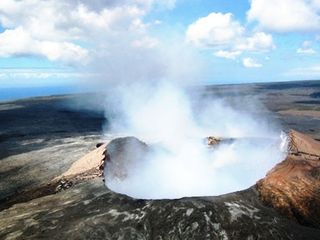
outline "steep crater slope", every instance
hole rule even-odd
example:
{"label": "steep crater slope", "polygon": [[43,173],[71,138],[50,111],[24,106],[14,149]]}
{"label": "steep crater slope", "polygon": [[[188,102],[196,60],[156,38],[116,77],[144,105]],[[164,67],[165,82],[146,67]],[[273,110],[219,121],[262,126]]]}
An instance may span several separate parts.
{"label": "steep crater slope", "polygon": [[287,158],[272,169],[265,178],[261,180],[256,184],[261,198],[264,203],[275,208],[284,215],[297,221],[302,224],[315,227],[320,229],[320,142],[314,140],[308,136],[296,131],[291,131],[289,135],[289,154]]}

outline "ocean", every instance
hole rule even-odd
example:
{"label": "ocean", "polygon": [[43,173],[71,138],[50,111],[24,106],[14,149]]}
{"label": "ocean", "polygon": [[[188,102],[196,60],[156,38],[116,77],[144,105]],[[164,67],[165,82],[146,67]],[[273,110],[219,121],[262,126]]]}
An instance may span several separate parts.
{"label": "ocean", "polygon": [[38,87],[30,88],[32,87],[22,88],[0,88],[0,101],[7,101],[20,99],[25,98],[33,97],[46,96],[55,95],[66,94],[77,93],[81,92],[79,89],[73,86],[52,86],[48,87]]}

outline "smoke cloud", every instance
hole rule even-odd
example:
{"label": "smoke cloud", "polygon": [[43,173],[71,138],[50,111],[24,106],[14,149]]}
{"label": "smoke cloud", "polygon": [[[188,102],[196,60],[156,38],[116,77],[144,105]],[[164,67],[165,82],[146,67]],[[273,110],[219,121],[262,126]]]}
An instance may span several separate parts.
{"label": "smoke cloud", "polygon": [[[203,61],[207,59],[185,41],[185,29],[180,32],[175,28],[176,33],[170,32],[170,26],[163,24],[155,19],[148,20],[148,14],[156,9],[172,9],[177,1],[171,0],[164,1],[152,0],[91,1],[73,0],[66,4],[53,1],[39,5],[41,9],[51,9],[53,24],[48,28],[44,25],[41,29],[50,29],[46,31],[32,31],[21,13],[13,19],[16,26],[26,23],[23,28],[30,36],[30,41],[48,38],[57,42],[68,41],[78,46],[76,50],[86,49],[85,60],[67,56],[68,63],[79,67],[79,72],[83,74],[85,90],[99,90],[106,96],[105,101],[98,100],[95,108],[103,107],[107,121],[104,134],[110,136],[134,136],[149,144],[158,146],[159,151],[155,151],[143,161],[128,161],[128,174],[126,178],[120,179],[106,169],[105,176],[107,186],[115,191],[139,198],[175,198],[187,196],[216,195],[247,188],[264,175],[276,163],[283,159],[285,154],[281,149],[280,131],[261,115],[254,113],[260,107],[252,106],[252,101],[240,101],[248,107],[233,105],[215,96],[204,97],[189,90],[191,85],[196,85],[203,79],[208,79],[209,66]],[[236,139],[222,144],[210,150],[202,140],[209,135]],[[47,15],[40,16],[38,23],[47,23]],[[69,60],[78,60],[83,64],[69,63]],[[61,11],[65,17],[61,18],[54,17]],[[52,32],[62,38],[51,39]],[[37,36],[39,32],[44,33],[49,36]],[[65,59],[63,50],[60,57]],[[23,49],[22,54],[30,51]]]}
{"label": "smoke cloud", "polygon": [[[210,56],[189,46],[185,38],[187,27],[182,23],[177,23],[173,28],[172,21],[165,23],[167,17],[156,19],[166,10],[173,9],[180,1],[170,0],[73,0],[67,1],[43,0],[18,1],[2,0],[0,6],[0,20],[3,30],[0,34],[0,57],[32,56],[44,58],[59,65],[72,68],[84,83],[85,90],[101,90],[107,99],[103,103],[97,98],[98,103],[92,108],[99,111],[101,104],[109,124],[105,127],[105,134],[135,136],[150,144],[156,144],[161,150],[153,152],[145,161],[130,162],[129,173],[125,179],[118,179],[106,170],[106,183],[112,190],[140,198],[174,198],[186,196],[215,195],[243,189],[251,185],[265,174],[272,166],[283,158],[285,153],[281,149],[280,132],[261,115],[252,114],[237,106],[232,106],[225,101],[214,96],[205,98],[187,91],[185,87],[197,84],[208,77],[214,66],[207,66],[204,60]],[[222,144],[211,150],[203,144],[203,139],[209,135],[237,139],[230,142]],[[86,95],[84,102],[88,105],[92,105],[91,98]],[[197,38],[197,31],[193,31],[193,38]],[[247,110],[256,110],[251,106]],[[84,106],[79,102],[79,108]],[[243,104],[249,103],[241,100]]]}
{"label": "smoke cloud", "polygon": [[[262,115],[253,115],[234,108],[223,100],[214,97],[206,98],[184,91],[180,85],[164,82],[151,86],[147,84],[133,86],[129,89],[121,88],[117,94],[122,98],[118,101],[117,112],[108,131],[126,136],[134,136],[151,145],[156,145],[160,151],[154,151],[143,160],[138,160],[133,163],[128,160],[127,173],[126,178],[118,178],[106,168],[105,172],[106,184],[110,189],[136,198],[151,199],[176,198],[191,196],[199,196],[218,195],[247,188],[263,177],[275,164],[284,159],[286,154],[285,147],[286,139],[276,127],[271,125]],[[203,143],[206,136],[215,136],[234,140],[223,142],[214,148],[210,148]],[[254,105],[245,109],[255,110]],[[131,157],[136,159],[136,155]]]}

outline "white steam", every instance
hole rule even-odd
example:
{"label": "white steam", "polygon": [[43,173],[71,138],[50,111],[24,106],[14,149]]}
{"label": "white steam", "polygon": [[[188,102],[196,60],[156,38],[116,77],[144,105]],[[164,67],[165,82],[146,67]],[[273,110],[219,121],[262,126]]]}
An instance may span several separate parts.
{"label": "white steam", "polygon": [[[140,86],[119,92],[122,100],[118,104],[118,110],[121,109],[120,119],[115,118],[111,129],[117,132],[121,131],[126,135],[134,136],[151,145],[156,143],[162,151],[155,151],[144,160],[133,162],[127,169],[127,174],[125,178],[118,178],[106,171],[106,185],[112,190],[138,198],[152,199],[175,198],[190,196],[200,196],[217,195],[244,189],[249,187],[266,174],[273,166],[284,158],[286,153],[284,145],[286,141],[275,129],[262,119],[232,108],[222,100],[197,98],[197,96],[188,94],[171,84],[159,84],[155,87]],[[227,138],[233,138],[233,140],[224,142],[211,149],[203,143],[206,136],[213,136]]]}
{"label": "white steam", "polygon": [[[285,156],[280,147],[280,131],[276,131],[265,119],[256,113],[256,108],[250,106],[254,100],[238,102],[233,108],[223,100],[215,98],[202,98],[184,91],[182,85],[196,85],[210,78],[209,74],[215,66],[208,66],[207,55],[189,45],[185,38],[186,29],[181,25],[172,27],[171,22],[159,22],[152,15],[156,10],[159,15],[175,6],[176,1],[172,0],[161,1],[157,0],[86,1],[82,0],[73,0],[61,5],[60,1],[43,1],[40,5],[35,1],[30,6],[37,5],[39,11],[45,13],[49,12],[54,20],[50,27],[41,25],[49,21],[40,21],[47,18],[47,14],[35,14],[31,11],[24,12],[12,24],[23,27],[28,34],[32,43],[45,40],[58,44],[65,41],[77,47],[75,51],[86,50],[85,58],[69,57],[67,63],[77,66],[84,79],[85,90],[98,90],[107,94],[107,101],[103,105],[108,123],[105,133],[130,136],[134,136],[150,144],[158,144],[160,150],[155,152],[143,161],[128,161],[128,176],[121,180],[106,172],[106,183],[112,190],[141,198],[172,198],[201,195],[216,195],[249,187]],[[237,140],[221,144],[212,150],[203,144],[203,139],[210,135],[228,138],[237,138]],[[31,31],[34,24],[42,29],[50,29],[39,37],[39,31]],[[32,54],[48,57],[47,54],[32,51]],[[63,38],[52,40],[52,32]],[[64,18],[57,18],[55,13],[63,14]],[[65,54],[62,50],[60,58],[65,59]],[[97,100],[96,111],[102,102]],[[22,55],[31,51],[27,49],[22,51]],[[29,19],[38,20],[30,24]],[[249,104],[246,108],[240,106]],[[91,98],[83,101],[90,102]],[[29,13],[33,14],[30,19]]]}

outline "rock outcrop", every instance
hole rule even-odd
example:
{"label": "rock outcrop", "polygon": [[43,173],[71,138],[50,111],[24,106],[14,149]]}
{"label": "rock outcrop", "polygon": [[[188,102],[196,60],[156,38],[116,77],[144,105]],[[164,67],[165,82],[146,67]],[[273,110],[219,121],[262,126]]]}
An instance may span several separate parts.
{"label": "rock outcrop", "polygon": [[73,163],[66,172],[56,177],[46,184],[38,186],[40,187],[25,190],[1,200],[0,201],[0,211],[3,209],[8,208],[15,204],[30,201],[30,200],[58,193],[59,192],[70,188],[75,185],[87,180],[93,179],[98,177],[102,177],[106,160],[108,159],[108,155],[106,149],[106,144],[97,145],[97,148]]}
{"label": "rock outcrop", "polygon": [[68,170],[61,175],[56,178],[56,179],[69,178],[73,176],[75,176],[83,174],[90,171],[92,172],[92,177],[99,176],[101,176],[101,169],[104,164],[106,157],[106,144],[99,144],[96,149],[89,153],[77,161],[72,164]]}
{"label": "rock outcrop", "polygon": [[105,162],[106,166],[105,167],[106,175],[112,178],[117,178],[121,180],[126,177],[129,168],[134,166],[135,163],[139,162],[144,160],[148,153],[151,149],[147,144],[134,137],[126,137],[122,138],[118,138],[113,140],[109,143],[107,147],[106,154],[108,160]]}
{"label": "rock outcrop", "polygon": [[320,228],[320,142],[317,141],[303,134],[296,131],[291,131],[289,134],[288,156],[285,160],[277,165],[268,173],[264,179],[260,180],[257,184],[257,188],[260,194],[261,199],[266,205],[271,206],[278,210],[282,214],[304,225]]}

